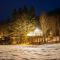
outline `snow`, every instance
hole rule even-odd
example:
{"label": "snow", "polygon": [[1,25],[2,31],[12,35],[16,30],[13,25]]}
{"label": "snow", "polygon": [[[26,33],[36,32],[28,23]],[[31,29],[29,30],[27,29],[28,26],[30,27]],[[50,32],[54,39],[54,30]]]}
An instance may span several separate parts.
{"label": "snow", "polygon": [[33,45],[29,46],[25,46],[15,45],[0,45],[0,60],[60,60],[60,43],[56,44],[49,44],[37,45],[31,46]]}

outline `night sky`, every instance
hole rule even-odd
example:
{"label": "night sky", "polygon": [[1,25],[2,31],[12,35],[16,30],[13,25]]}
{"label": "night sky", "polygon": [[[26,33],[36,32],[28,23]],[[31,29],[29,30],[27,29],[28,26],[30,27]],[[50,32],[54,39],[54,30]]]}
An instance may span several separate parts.
{"label": "night sky", "polygon": [[33,5],[34,6],[36,11],[36,15],[38,15],[43,11],[48,11],[58,8],[60,8],[60,0],[0,0],[0,21],[3,19],[8,18],[6,17],[11,16],[12,11],[15,7],[17,9],[21,7],[22,9],[25,4],[28,8],[29,7]]}

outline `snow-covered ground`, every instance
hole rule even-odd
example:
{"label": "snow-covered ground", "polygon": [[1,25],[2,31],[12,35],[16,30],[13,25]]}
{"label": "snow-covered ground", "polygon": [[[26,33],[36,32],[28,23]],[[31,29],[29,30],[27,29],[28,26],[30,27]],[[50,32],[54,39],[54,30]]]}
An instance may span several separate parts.
{"label": "snow-covered ground", "polygon": [[59,43],[57,44],[47,44],[41,45],[31,46],[27,46],[13,45],[0,45],[0,60],[60,60],[60,44]]}

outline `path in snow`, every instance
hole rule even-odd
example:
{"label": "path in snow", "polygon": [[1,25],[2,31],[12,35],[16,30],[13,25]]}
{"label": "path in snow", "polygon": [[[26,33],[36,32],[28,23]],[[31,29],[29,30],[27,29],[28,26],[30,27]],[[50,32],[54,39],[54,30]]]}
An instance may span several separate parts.
{"label": "path in snow", "polygon": [[0,45],[0,60],[60,60],[60,44],[46,44],[42,45],[30,46],[26,46],[14,45]]}

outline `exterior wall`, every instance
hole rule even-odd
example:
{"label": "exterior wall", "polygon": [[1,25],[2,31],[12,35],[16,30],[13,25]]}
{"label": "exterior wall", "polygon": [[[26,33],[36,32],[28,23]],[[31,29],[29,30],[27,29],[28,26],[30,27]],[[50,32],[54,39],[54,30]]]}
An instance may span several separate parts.
{"label": "exterior wall", "polygon": [[28,38],[30,39],[28,39],[31,45],[32,44],[41,44],[43,42],[43,38],[39,36],[33,36],[35,37],[32,36],[30,37]]}
{"label": "exterior wall", "polygon": [[43,37],[39,36],[31,36],[26,39],[23,38],[25,37],[20,37],[14,36],[16,37],[4,37],[4,39],[0,38],[0,44],[14,44],[12,45],[19,44],[27,44],[28,43],[34,45],[42,44],[47,43],[55,43],[60,42],[59,37],[60,36],[53,36],[45,37],[41,36]]}
{"label": "exterior wall", "polygon": [[46,37],[36,36],[34,37],[29,37],[29,39],[28,39],[31,45],[32,44],[37,44],[50,43],[55,43],[59,42],[59,36],[52,36]]}

